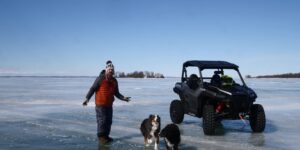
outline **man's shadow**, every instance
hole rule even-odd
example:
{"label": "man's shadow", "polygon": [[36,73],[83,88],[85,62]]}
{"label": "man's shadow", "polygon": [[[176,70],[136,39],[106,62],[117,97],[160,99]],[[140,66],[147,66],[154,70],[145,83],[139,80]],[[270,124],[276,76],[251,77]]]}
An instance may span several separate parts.
{"label": "man's shadow", "polygon": [[120,137],[114,138],[113,142],[106,144],[100,144],[99,142],[98,146],[98,150],[116,150],[127,149],[126,146],[130,147],[129,149],[140,149],[144,146],[141,144],[132,143],[126,142],[129,140],[134,138],[141,137],[141,134],[132,134],[128,135]]}
{"label": "man's shadow", "polygon": [[[142,138],[144,137],[140,134],[130,134],[132,135],[121,136],[123,137],[114,138],[114,140],[112,143],[104,145],[100,144],[98,144],[98,150],[116,150],[127,149],[124,145],[131,147],[128,149],[137,150],[143,149],[146,150],[152,150],[154,145],[154,143],[148,147],[145,147],[144,143],[139,144],[137,143],[131,143],[125,142],[131,139],[138,138],[144,139]],[[180,143],[179,148],[179,149],[186,150],[197,150],[197,148],[192,146],[186,145],[184,143]],[[158,149],[166,149],[166,144],[164,140],[160,136],[160,141],[158,145]]]}

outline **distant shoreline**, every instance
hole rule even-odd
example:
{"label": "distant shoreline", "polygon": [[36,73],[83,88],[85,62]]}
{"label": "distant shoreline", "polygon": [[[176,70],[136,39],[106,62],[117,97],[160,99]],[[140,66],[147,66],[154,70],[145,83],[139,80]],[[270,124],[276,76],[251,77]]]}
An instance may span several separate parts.
{"label": "distant shoreline", "polygon": [[0,76],[2,78],[4,78],[17,77],[24,78],[29,77],[44,78],[94,78],[97,76],[51,76],[37,75],[13,75],[11,76]]}
{"label": "distant shoreline", "polygon": [[[44,75],[46,76],[42,75],[15,75],[9,76],[11,75],[7,76],[9,75],[1,76],[0,74],[0,78],[17,78],[15,77],[24,78],[35,78],[33,77],[38,78],[95,78],[98,76],[48,76]],[[127,77],[117,77],[115,78],[122,79],[120,78],[124,79],[128,78],[129,79],[165,79],[163,78],[143,78]],[[179,77],[173,77],[169,76],[171,77],[164,77],[167,78],[181,78]]]}
{"label": "distant shoreline", "polygon": [[261,75],[254,77],[249,76],[251,75],[246,75],[246,78],[300,78],[300,73],[284,73],[286,74],[282,74],[268,75]]}

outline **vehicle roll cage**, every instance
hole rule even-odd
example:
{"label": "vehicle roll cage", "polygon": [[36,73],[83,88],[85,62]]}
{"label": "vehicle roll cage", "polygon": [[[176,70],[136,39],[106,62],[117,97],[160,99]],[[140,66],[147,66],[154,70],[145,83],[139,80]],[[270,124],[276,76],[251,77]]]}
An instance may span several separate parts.
{"label": "vehicle roll cage", "polygon": [[182,73],[181,78],[182,83],[188,79],[187,75],[187,71],[186,68],[189,67],[197,67],[199,72],[200,80],[201,83],[203,83],[203,79],[211,79],[211,77],[203,77],[202,75],[202,71],[206,69],[215,69],[218,71],[214,71],[218,74],[224,75],[224,69],[231,69],[236,70],[243,84],[243,86],[247,86],[246,85],[239,70],[237,65],[224,61],[186,61],[183,65]]}

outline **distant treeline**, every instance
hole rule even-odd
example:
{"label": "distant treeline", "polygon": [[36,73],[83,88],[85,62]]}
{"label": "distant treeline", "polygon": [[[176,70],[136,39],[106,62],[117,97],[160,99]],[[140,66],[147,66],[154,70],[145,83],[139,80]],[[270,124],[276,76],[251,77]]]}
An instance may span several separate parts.
{"label": "distant treeline", "polygon": [[246,78],[300,78],[300,73],[285,73],[287,74],[283,74],[269,75],[262,75],[260,76],[252,77],[249,75],[246,76]]}
{"label": "distant treeline", "polygon": [[125,74],[124,72],[116,72],[115,74],[117,78],[164,78],[164,75],[159,73],[156,73],[148,71],[133,71],[135,72]]}

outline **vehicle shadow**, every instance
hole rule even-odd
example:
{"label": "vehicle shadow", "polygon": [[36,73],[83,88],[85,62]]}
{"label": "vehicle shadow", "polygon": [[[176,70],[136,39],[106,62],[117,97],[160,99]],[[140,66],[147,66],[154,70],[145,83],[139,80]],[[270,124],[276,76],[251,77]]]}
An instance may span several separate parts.
{"label": "vehicle shadow", "polygon": [[[194,120],[185,120],[181,123],[186,125],[193,124],[199,124],[200,126],[200,123],[202,127],[202,121],[196,120],[198,121]],[[200,118],[200,120],[201,120],[201,119]]]}
{"label": "vehicle shadow", "polygon": [[[216,131],[214,135],[212,136],[206,136],[203,132],[202,127],[202,120],[199,121],[195,120],[187,120],[182,123],[182,125],[181,129],[184,133],[185,128],[190,128],[191,126],[196,127],[200,127],[194,130],[195,131],[200,131],[201,138],[203,138],[210,141],[217,141],[215,142],[227,140],[228,141],[235,141],[235,139],[237,143],[247,144],[252,145],[258,147],[262,147],[266,146],[266,134],[276,132],[278,131],[278,127],[276,126],[272,120],[266,120],[266,126],[264,132],[260,133],[253,133],[249,123],[248,120],[245,125],[245,123],[239,120],[225,120],[221,122],[217,123]],[[240,138],[236,138],[235,135],[241,135]],[[191,149],[196,149],[198,148],[191,147]],[[188,149],[187,147],[183,146],[181,147]],[[192,133],[188,133],[186,134],[190,134]],[[196,136],[198,135],[193,135]]]}
{"label": "vehicle shadow", "polygon": [[[225,133],[234,132],[253,133],[251,128],[250,125],[249,121],[246,121],[246,125],[243,121],[239,120],[225,120],[217,123],[215,136],[221,136],[227,134]],[[277,131],[278,129],[276,125],[274,124],[272,120],[266,120],[266,124],[265,129],[263,133],[272,133]],[[193,120],[189,120],[183,121],[182,125],[198,125],[202,128],[203,127],[202,123],[202,119],[200,119],[200,121]]]}
{"label": "vehicle shadow", "polygon": [[[202,119],[199,120],[201,121],[197,120],[199,121],[193,120],[187,120],[183,121],[183,123],[181,124],[186,125],[195,125],[200,127],[203,128],[202,121]],[[223,126],[221,122],[217,122],[216,131],[216,132],[214,136],[221,136],[225,134],[225,131]]]}
{"label": "vehicle shadow", "polygon": [[[223,127],[225,132],[240,132],[253,133],[250,125],[249,120],[248,122],[247,120],[245,125],[242,121],[236,120],[234,121],[227,121],[222,122],[222,127]],[[266,123],[264,132],[261,133],[272,133],[277,131],[278,130],[277,126],[273,123],[274,122],[270,120],[266,120]]]}

